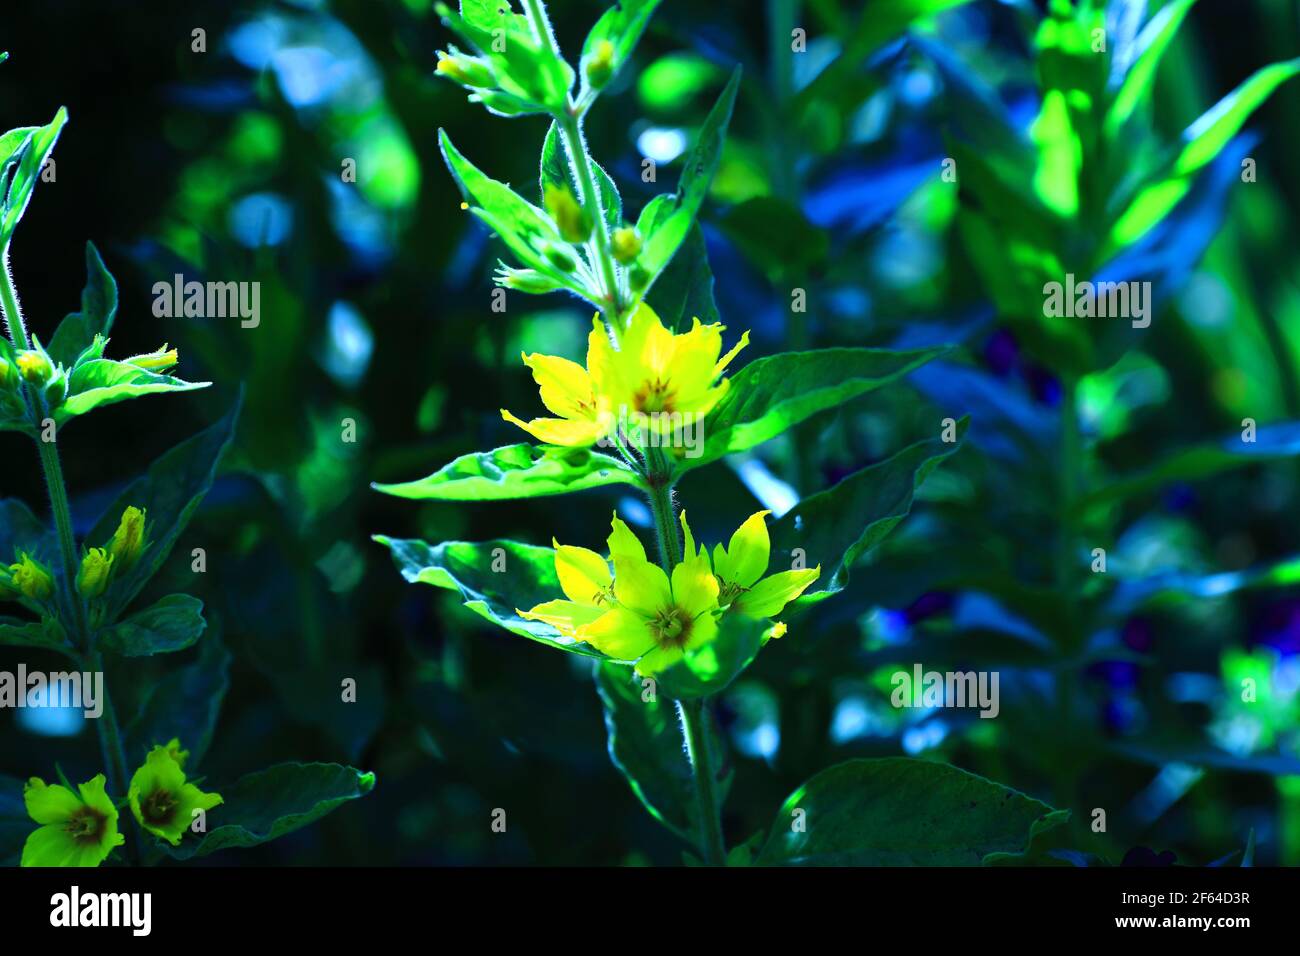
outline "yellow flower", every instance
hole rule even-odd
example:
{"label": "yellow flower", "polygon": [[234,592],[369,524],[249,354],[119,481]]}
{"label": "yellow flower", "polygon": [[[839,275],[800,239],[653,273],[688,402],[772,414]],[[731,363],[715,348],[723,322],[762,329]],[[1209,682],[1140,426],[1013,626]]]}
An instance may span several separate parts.
{"label": "yellow flower", "polygon": [[128,506],[123,513],[118,526],[108,546],[108,550],[117,563],[118,570],[128,571],[138,560],[145,543],[146,521],[146,511],[134,506]]}
{"label": "yellow flower", "polygon": [[169,751],[170,747],[154,746],[143,765],[133,774],[128,793],[128,801],[135,817],[144,829],[166,840],[173,846],[178,845],[199,811],[205,812],[223,803],[221,795],[201,791],[197,786],[188,782],[180,764]]}
{"label": "yellow flower", "polygon": [[681,427],[684,419],[705,416],[726,393],[729,381],[720,377],[730,362],[748,343],[748,332],[743,334],[739,343],[725,355],[721,355],[723,326],[716,323],[704,325],[696,317],[689,332],[675,334],[666,329],[650,307],[642,302],[633,314],[616,352],[610,349],[599,375],[592,370],[597,389],[606,398],[611,409],[625,410],[630,419],[661,432]]}
{"label": "yellow flower", "polygon": [[[764,577],[770,558],[770,537],[764,520],[769,511],[760,511],[748,518],[734,534],[726,548],[719,543],[713,550],[713,572],[719,584],[719,603],[733,611],[752,618],[770,618],[780,613],[783,608],[806,590],[819,576],[821,568],[786,570]],[[786,631],[782,623],[773,637],[781,637]],[[685,513],[681,518],[685,527]]]}
{"label": "yellow flower", "polygon": [[720,376],[738,352],[748,344],[748,331],[731,351],[721,356],[723,325],[703,325],[696,319],[690,332],[675,334],[666,329],[652,309],[643,303],[634,311],[617,351],[597,315],[588,339],[586,368],[564,358],[535,354],[522,356],[541,388],[542,403],[560,418],[538,418],[525,423],[503,408],[502,416],[545,443],[569,446],[588,446],[611,431],[617,415],[639,428],[651,428],[662,434],[691,425],[691,419],[706,415],[727,391],[728,380]]}
{"label": "yellow flower", "polygon": [[22,851],[20,866],[65,866],[96,867],[117,847],[125,842],[117,827],[118,811],[105,791],[105,776],[100,774],[78,787],[80,796],[62,785],[48,785],[35,776],[25,785],[23,795],[28,815],[41,826],[28,836]]}
{"label": "yellow flower", "polygon": [[534,379],[539,386],[542,403],[559,418],[537,418],[524,422],[505,409],[501,409],[502,418],[519,426],[543,443],[566,446],[589,446],[608,432],[611,419],[608,406],[599,399],[591,370],[600,368],[611,348],[603,326],[597,319],[589,336],[587,368],[564,358],[538,354],[522,355],[523,362],[532,370]]}
{"label": "yellow flower", "polygon": [[[561,588],[567,599],[544,602],[527,611],[516,611],[525,619],[542,621],[554,627],[563,635],[576,639],[581,629],[601,617],[614,603],[613,578],[608,561],[594,551],[576,546],[561,545],[553,541],[556,550],[555,565]],[[619,554],[645,557],[644,549],[629,528],[615,514],[608,542],[611,558]]]}
{"label": "yellow flower", "polygon": [[38,386],[44,384],[54,374],[54,368],[49,358],[42,351],[30,350],[19,352],[15,359],[19,372],[28,382]]}
{"label": "yellow flower", "polygon": [[40,601],[48,600],[52,596],[54,588],[53,578],[48,569],[25,553],[18,552],[19,562],[9,566],[10,578],[12,587],[31,600]]}
{"label": "yellow flower", "polygon": [[91,548],[83,557],[77,579],[78,590],[86,599],[93,599],[102,595],[107,588],[111,576],[114,557],[102,548]]}

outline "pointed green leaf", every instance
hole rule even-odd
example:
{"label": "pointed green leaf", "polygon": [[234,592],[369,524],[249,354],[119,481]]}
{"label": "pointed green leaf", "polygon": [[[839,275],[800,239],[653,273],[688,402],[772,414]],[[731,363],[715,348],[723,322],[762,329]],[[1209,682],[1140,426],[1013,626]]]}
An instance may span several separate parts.
{"label": "pointed green leaf", "polygon": [[334,763],[284,763],[243,777],[230,786],[217,788],[224,802],[207,813],[208,832],[204,834],[187,833],[179,846],[159,844],[164,853],[178,859],[201,857],[222,849],[250,847],[273,840],[313,823],[349,801],[368,794],[375,786],[375,775]]}
{"label": "pointed green leaf", "polygon": [[948,345],[903,351],[859,348],[832,348],[803,352],[782,353],[751,361],[731,378],[729,391],[704,421],[705,448],[700,458],[681,458],[681,469],[695,468],[726,455],[759,445],[821,411],[835,407],[900,378],[949,351]]}
{"label": "pointed green leaf", "polygon": [[167,452],[154,462],[147,473],[127,487],[102,515],[85,539],[87,546],[103,546],[110,541],[126,508],[132,506],[146,510],[147,522],[146,546],[135,566],[123,572],[115,569],[113,580],[103,599],[109,620],[114,619],[134,598],[163,563],[211,486],[221,459],[233,437],[240,406],[238,400],[221,420]]}
{"label": "pointed green leaf", "polygon": [[956,441],[949,443],[937,438],[915,443],[886,460],[853,473],[829,489],[804,499],[771,527],[772,569],[796,566],[796,548],[803,567],[821,566],[821,576],[797,602],[801,605],[817,602],[842,589],[847,584],[851,567],[858,558],[876,546],[910,513],[915,493],[936,466],[959,448],[970,420],[964,417],[957,425]]}
{"label": "pointed green leaf", "polygon": [[410,482],[374,485],[375,490],[407,499],[458,501],[518,499],[562,494],[618,484],[644,486],[640,476],[622,459],[585,449],[554,446],[538,446],[523,443],[459,457],[426,478]]}
{"label": "pointed green leaf", "polygon": [[1143,28],[1136,41],[1136,54],[1105,118],[1105,132],[1108,137],[1115,138],[1141,101],[1153,88],[1158,65],[1196,0],[1174,0],[1159,11]]}
{"label": "pointed green leaf", "polygon": [[46,618],[40,621],[28,621],[6,616],[0,616],[0,646],[13,646],[32,647],[56,651],[71,657],[75,655],[75,650],[67,638],[61,626],[52,618]]}
{"label": "pointed green leaf", "polygon": [[619,0],[613,6],[609,7],[592,28],[584,43],[580,59],[580,68],[584,93],[588,89],[587,66],[592,56],[603,41],[612,43],[614,51],[612,72],[605,83],[606,87],[630,59],[635,48],[651,17],[661,0]]}
{"label": "pointed green leaf", "polygon": [[[16,226],[26,209],[45,162],[52,151],[67,120],[67,110],[61,107],[49,125],[33,129],[24,140],[18,154],[6,160],[0,158],[0,191],[5,195],[0,207],[0,250],[7,248]],[[8,133],[6,139],[14,134]]]}
{"label": "pointed green leaf", "polygon": [[702,125],[695,146],[687,156],[676,194],[655,197],[643,210],[636,224],[645,242],[638,263],[650,273],[651,283],[665,268],[687,236],[704,202],[720,159],[740,80],[740,69],[737,68]]}
{"label": "pointed green leaf", "polygon": [[[1015,790],[950,765],[900,757],[849,760],[816,774],[789,797],[777,815],[758,861],[761,865],[979,866],[992,854],[1023,852],[1028,846],[1035,826],[1056,812],[1049,806]],[[1064,820],[1057,814],[1056,825]]]}
{"label": "pointed green leaf", "polygon": [[86,248],[87,279],[81,295],[81,311],[67,315],[58,327],[47,349],[51,358],[70,370],[86,350],[92,347],[96,336],[108,337],[118,308],[118,291],[115,279],[107,269],[93,243],[88,242]]}
{"label": "pointed green leaf", "polygon": [[596,648],[562,635],[550,625],[522,618],[517,612],[563,596],[555,570],[553,549],[505,540],[498,540],[481,543],[447,542],[434,546],[418,540],[404,540],[375,536],[377,542],[389,548],[399,571],[409,583],[422,583],[458,592],[467,608],[513,633],[569,652],[591,657],[605,658]]}
{"label": "pointed green leaf", "polygon": [[228,689],[231,656],[215,633],[209,631],[199,646],[198,655],[194,662],[169,673],[153,684],[137,715],[126,729],[126,758],[133,766],[143,761],[153,745],[166,745],[173,738],[179,739],[183,748],[190,752],[188,767],[192,769],[200,765],[210,743],[222,702]]}
{"label": "pointed green leaf", "polygon": [[65,401],[55,410],[54,419],[60,424],[101,406],[157,393],[187,391],[208,387],[212,383],[202,382],[187,382],[171,375],[156,373],[129,363],[99,358],[83,362],[72,373],[69,379],[69,393]]}
{"label": "pointed green leaf", "polygon": [[[577,185],[570,155],[558,123],[553,121],[544,141],[540,164],[539,182],[541,194],[544,198],[547,185],[567,188],[580,198],[581,190]],[[616,185],[606,171],[596,161],[588,159],[595,176],[597,190],[607,228],[611,231],[623,225],[622,200]]]}
{"label": "pointed green leaf", "polygon": [[128,657],[140,657],[183,650],[194,644],[202,634],[207,624],[202,617],[203,602],[189,595],[175,594],[163,598],[153,605],[113,625],[100,636],[101,647],[113,653]]}
{"label": "pointed green leaf", "polygon": [[646,302],[669,328],[679,333],[687,331],[696,317],[705,325],[721,322],[714,296],[714,277],[709,266],[705,238],[697,222],[692,227],[678,255],[674,256],[646,296]]}

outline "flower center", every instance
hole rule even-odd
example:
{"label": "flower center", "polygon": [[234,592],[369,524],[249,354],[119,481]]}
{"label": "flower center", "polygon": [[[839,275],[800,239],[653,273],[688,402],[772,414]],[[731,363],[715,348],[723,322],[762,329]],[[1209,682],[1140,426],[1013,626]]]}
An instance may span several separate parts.
{"label": "flower center", "polygon": [[680,648],[685,647],[689,639],[693,623],[691,617],[680,608],[675,606],[661,609],[650,623],[650,629],[657,643],[664,648]]}
{"label": "flower center", "polygon": [[607,604],[612,605],[614,602],[613,585],[599,588],[591,598],[591,603],[598,607]]}
{"label": "flower center", "polygon": [[141,804],[141,814],[149,822],[155,824],[164,824],[170,821],[178,804],[177,799],[167,790],[160,789],[151,793]]}
{"label": "flower center", "polygon": [[669,412],[673,411],[675,396],[675,390],[670,383],[657,377],[652,381],[645,381],[635,394],[637,410],[644,413]]}
{"label": "flower center", "polygon": [[743,593],[749,589],[735,583],[718,578],[720,588],[718,602],[720,606],[725,606],[732,603]]}
{"label": "flower center", "polygon": [[65,830],[77,844],[94,844],[98,842],[105,823],[105,816],[98,811],[88,806],[84,806],[72,814],[65,825]]}

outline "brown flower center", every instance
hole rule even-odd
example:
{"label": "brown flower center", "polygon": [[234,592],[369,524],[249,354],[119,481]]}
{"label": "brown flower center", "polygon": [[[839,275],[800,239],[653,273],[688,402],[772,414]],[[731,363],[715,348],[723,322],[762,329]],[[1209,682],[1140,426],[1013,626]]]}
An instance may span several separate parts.
{"label": "brown flower center", "polygon": [[673,411],[675,400],[675,388],[668,382],[657,377],[652,381],[645,381],[635,394],[636,407],[639,412],[648,414]]}
{"label": "brown flower center", "polygon": [[106,816],[90,806],[84,806],[71,815],[65,825],[65,830],[75,842],[81,845],[91,845],[97,843],[104,828],[106,821]]}
{"label": "brown flower center", "polygon": [[674,606],[659,611],[651,621],[649,626],[652,634],[661,648],[684,648],[688,642],[691,633],[693,621],[688,613]]}
{"label": "brown flower center", "polygon": [[178,804],[177,798],[167,790],[158,789],[147,796],[141,803],[141,814],[147,822],[156,825],[162,825],[170,822]]}

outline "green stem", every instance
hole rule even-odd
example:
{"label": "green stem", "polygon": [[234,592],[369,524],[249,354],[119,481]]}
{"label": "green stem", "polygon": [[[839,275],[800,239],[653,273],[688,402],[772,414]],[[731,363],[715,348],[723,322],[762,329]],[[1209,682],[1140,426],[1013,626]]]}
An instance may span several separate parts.
{"label": "green stem", "polygon": [[682,544],[678,532],[672,502],[673,484],[662,469],[662,450],[647,447],[648,464],[647,475],[648,490],[647,495],[651,508],[662,565],[669,576],[682,558]]}
{"label": "green stem", "polygon": [[[77,588],[78,557],[70,504],[56,441],[45,441],[38,436],[35,440],[47,488],[58,540],[63,574],[64,606],[71,616],[73,642],[83,651],[83,661],[89,671],[103,673],[103,658],[94,646],[94,636],[88,624],[85,602]],[[105,692],[103,702],[103,714],[95,721],[110,792],[124,793],[127,785],[125,755],[117,715],[110,696]],[[7,249],[0,253],[0,302],[3,306],[12,343],[23,349],[29,348],[29,339],[8,265]],[[133,817],[130,822],[135,837],[129,851],[136,864],[140,861],[140,834]],[[45,400],[31,388],[33,405],[42,419],[49,415]]]}
{"label": "green stem", "polygon": [[721,827],[714,775],[713,761],[708,739],[706,702],[700,699],[678,700],[678,710],[693,772],[697,800],[700,832],[700,850],[705,863],[722,867],[726,861],[726,849]]}

